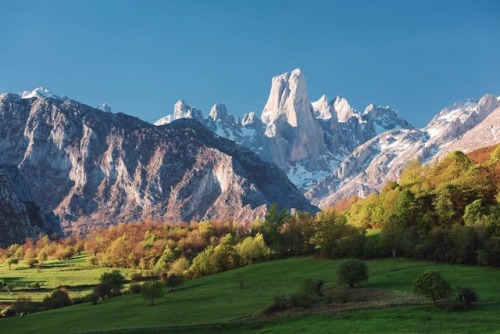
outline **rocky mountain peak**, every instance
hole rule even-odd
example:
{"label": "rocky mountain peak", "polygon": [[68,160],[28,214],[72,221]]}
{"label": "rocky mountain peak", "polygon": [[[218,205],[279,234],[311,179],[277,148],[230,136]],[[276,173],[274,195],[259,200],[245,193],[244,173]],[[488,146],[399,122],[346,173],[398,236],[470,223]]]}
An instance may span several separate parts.
{"label": "rocky mountain peak", "polygon": [[311,105],[307,95],[307,89],[304,75],[300,69],[296,69],[291,72],[287,72],[272,78],[272,84],[268,100],[261,115],[261,120],[266,124],[271,123],[281,118],[293,127],[297,127],[300,122],[300,118],[311,117]]}
{"label": "rocky mountain peak", "polygon": [[174,106],[174,110],[173,117],[174,120],[178,119],[183,118],[193,119],[203,124],[204,120],[201,110],[195,107],[191,108],[191,106],[184,101],[183,100],[179,100]]}
{"label": "rocky mountain peak", "polygon": [[326,95],[322,95],[322,97],[316,101],[312,103],[313,110],[314,116],[315,118],[324,120],[328,120],[332,118],[332,108],[330,104]]}
{"label": "rocky mountain peak", "polygon": [[166,124],[178,119],[185,118],[189,119],[193,119],[204,125],[205,125],[205,120],[201,110],[195,107],[191,108],[192,107],[183,100],[178,100],[174,106],[174,110],[173,115],[167,115],[157,120],[153,125],[160,126]]}
{"label": "rocky mountain peak", "polygon": [[210,118],[215,122],[219,121],[220,122],[227,125],[234,124],[235,122],[233,115],[229,114],[225,105],[220,103],[216,103],[211,109],[209,114],[209,118]]}
{"label": "rocky mountain peak", "polygon": [[351,117],[357,117],[359,116],[351,106],[348,101],[344,98],[340,96],[337,96],[334,100],[332,104],[335,111],[337,115],[338,121],[343,123],[348,122]]}

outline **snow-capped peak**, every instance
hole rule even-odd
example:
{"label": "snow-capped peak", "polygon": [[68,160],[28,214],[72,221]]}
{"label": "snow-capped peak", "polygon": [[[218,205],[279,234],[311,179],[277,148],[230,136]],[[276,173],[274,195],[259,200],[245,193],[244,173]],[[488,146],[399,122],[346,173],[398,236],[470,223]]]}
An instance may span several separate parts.
{"label": "snow-capped peak", "polygon": [[95,108],[97,109],[105,112],[112,112],[112,110],[110,106],[106,103],[103,103],[99,105]]}
{"label": "snow-capped peak", "polygon": [[46,88],[44,87],[39,87],[31,91],[24,91],[19,95],[24,99],[26,99],[38,97],[52,98],[57,100],[61,100],[61,98],[57,95]]}
{"label": "snow-capped peak", "polygon": [[175,120],[183,118],[193,119],[197,121],[202,124],[205,124],[205,119],[203,118],[202,111],[196,107],[190,108],[192,107],[183,100],[178,100],[174,106],[174,110],[173,115],[168,115],[161,118],[153,124],[158,126],[162,125],[167,124]]}

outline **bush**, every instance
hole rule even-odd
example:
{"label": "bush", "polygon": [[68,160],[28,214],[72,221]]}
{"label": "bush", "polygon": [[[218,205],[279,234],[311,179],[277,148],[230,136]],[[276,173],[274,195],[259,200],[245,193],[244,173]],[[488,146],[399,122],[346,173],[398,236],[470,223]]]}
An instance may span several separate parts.
{"label": "bush", "polygon": [[458,295],[457,298],[464,306],[465,308],[469,308],[473,305],[472,304],[477,302],[478,300],[478,296],[474,288],[469,287],[465,287],[463,288],[457,288]]}
{"label": "bush", "polygon": [[94,290],[93,292],[88,295],[88,298],[93,305],[97,304],[100,297]]}
{"label": "bush", "polygon": [[34,290],[39,289],[41,288],[42,284],[41,282],[32,282],[34,283],[30,283],[26,286],[29,288]]}
{"label": "bush", "polygon": [[264,313],[269,314],[278,312],[286,310],[288,308],[287,303],[287,298],[281,294],[277,293],[272,304],[264,310]]}
{"label": "bush", "polygon": [[311,279],[306,279],[301,282],[300,287],[300,291],[305,294],[309,296],[316,296],[320,297],[323,296],[322,289],[323,286],[325,282],[322,280],[315,281]]}
{"label": "bush", "polygon": [[15,303],[12,306],[13,311],[18,315],[23,315],[32,313],[36,311],[36,306],[29,297],[19,297]]}
{"label": "bush", "polygon": [[132,273],[130,276],[131,283],[132,282],[137,282],[142,280],[142,278],[143,278],[141,273]]}
{"label": "bush", "polygon": [[137,294],[141,293],[141,285],[136,283],[132,283],[131,285],[130,283],[129,289],[128,291],[133,294]]}
{"label": "bush", "polygon": [[88,257],[86,261],[87,264],[93,266],[99,265],[98,264],[99,262],[97,257],[93,255],[89,257]]}
{"label": "bush", "polygon": [[283,311],[288,309],[295,308],[308,308],[312,306],[316,301],[313,297],[302,292],[298,292],[284,296],[278,293],[274,298],[274,302],[268,307],[264,311],[265,314],[270,314]]}
{"label": "bush", "polygon": [[72,302],[66,289],[62,288],[59,288],[52,291],[50,296],[46,296],[43,300],[43,303],[45,307],[49,309],[53,309],[68,306],[72,304]]}
{"label": "bush", "polygon": [[368,269],[365,263],[359,260],[354,259],[350,260],[346,260],[339,266],[338,273],[338,282],[340,285],[344,284],[348,284],[350,288],[354,288],[355,285],[363,281],[367,281],[368,277]]}

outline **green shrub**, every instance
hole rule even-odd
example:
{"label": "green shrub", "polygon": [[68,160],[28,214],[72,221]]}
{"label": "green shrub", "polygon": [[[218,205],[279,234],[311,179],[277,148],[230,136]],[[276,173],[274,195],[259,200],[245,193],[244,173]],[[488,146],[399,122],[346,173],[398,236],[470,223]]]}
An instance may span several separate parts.
{"label": "green shrub", "polygon": [[469,308],[473,305],[472,304],[477,302],[478,300],[478,296],[474,288],[470,287],[466,287],[462,288],[457,288],[458,295],[457,297],[458,301],[462,303],[463,304],[465,308]]}
{"label": "green shrub", "polygon": [[136,283],[131,283],[133,284],[130,284],[128,291],[133,294],[137,294],[141,293],[141,285]]}
{"label": "green shrub", "polygon": [[72,302],[66,289],[62,288],[59,288],[52,291],[50,296],[46,296],[43,300],[43,304],[46,308],[51,309],[53,309],[68,306],[72,304]]}
{"label": "green shrub", "polygon": [[359,260],[351,259],[352,260],[347,260],[340,264],[338,271],[338,282],[340,285],[347,284],[350,288],[354,288],[355,285],[363,281],[367,281],[368,277],[368,269],[365,263]]}

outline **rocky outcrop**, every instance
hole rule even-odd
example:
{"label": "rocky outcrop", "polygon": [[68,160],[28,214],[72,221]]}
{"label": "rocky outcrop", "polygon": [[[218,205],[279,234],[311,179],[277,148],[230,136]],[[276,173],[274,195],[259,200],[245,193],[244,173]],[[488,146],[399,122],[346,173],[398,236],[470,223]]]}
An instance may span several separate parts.
{"label": "rocky outcrop", "polygon": [[[178,104],[178,120],[162,126],[155,126],[130,116],[103,112],[69,99],[57,99],[42,97],[21,98],[14,94],[2,94],[0,99],[0,162],[18,165],[23,176],[30,181],[29,186],[34,198],[44,210],[54,211],[60,218],[64,231],[85,233],[94,227],[133,221],[147,217],[158,220],[174,222],[209,219],[234,219],[243,224],[263,215],[267,205],[276,202],[278,206],[312,212],[316,211],[276,165],[264,162],[254,153],[229,140],[216,135],[199,122],[197,112],[183,104]],[[183,117],[190,112],[192,120]]]}
{"label": "rocky outcrop", "polygon": [[0,247],[3,248],[15,243],[22,243],[28,238],[37,238],[40,234],[55,235],[63,235],[57,218],[54,214],[43,212],[36,202],[33,200],[27,184],[17,168],[17,167],[9,165],[0,165]]}

